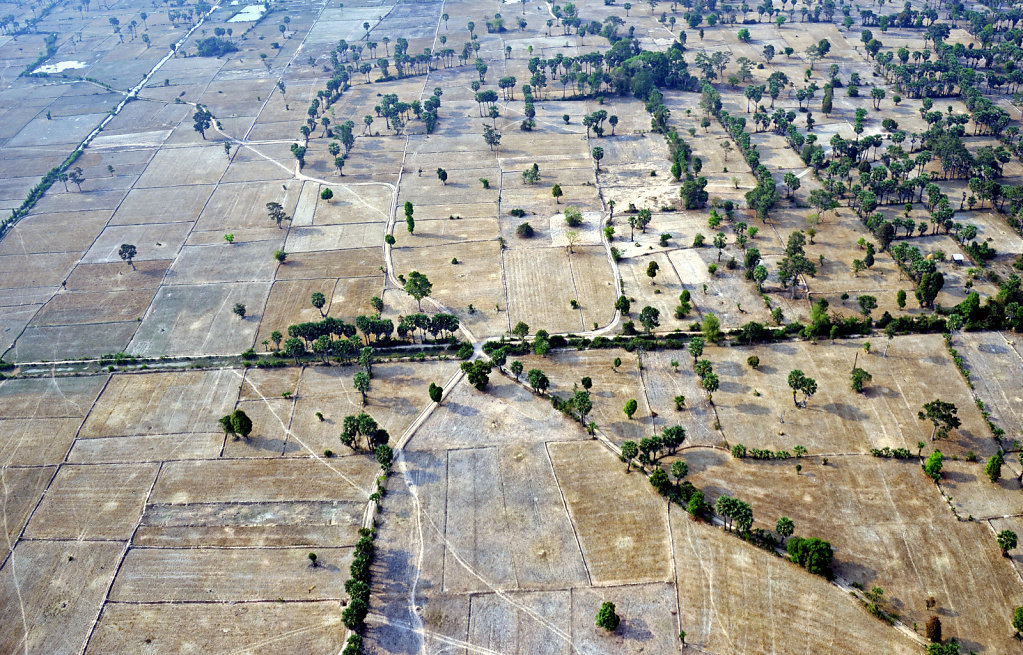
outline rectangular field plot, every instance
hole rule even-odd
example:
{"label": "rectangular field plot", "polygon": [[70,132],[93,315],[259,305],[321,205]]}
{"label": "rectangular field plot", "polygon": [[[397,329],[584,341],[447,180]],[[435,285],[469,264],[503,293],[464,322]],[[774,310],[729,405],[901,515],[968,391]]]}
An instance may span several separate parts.
{"label": "rectangular field plot", "polygon": [[136,259],[140,261],[159,259],[174,259],[192,227],[191,223],[156,223],[141,225],[115,225],[106,227],[82,259],[83,263],[121,263],[126,267],[131,268],[118,256],[121,244],[135,244],[137,249]]}
{"label": "rectangular field plot", "polygon": [[0,255],[17,254],[28,254],[48,252],[66,252],[81,253],[87,248],[103,229],[110,217],[110,210],[96,210],[32,215],[16,224],[0,243]]}
{"label": "rectangular field plot", "polygon": [[66,280],[65,288],[71,292],[101,292],[125,291],[143,289],[154,289],[160,286],[171,263],[171,259],[158,260],[136,261],[134,271],[122,261],[92,264],[79,263]]}
{"label": "rectangular field plot", "polygon": [[[170,355],[237,354],[253,346],[259,313],[269,292],[269,282],[192,285],[161,286],[150,310],[126,350],[135,355]],[[242,304],[251,309],[245,319],[239,319],[232,311],[234,304]]]}
{"label": "rectangular field plot", "polygon": [[304,227],[297,226],[289,230],[288,236],[285,246],[285,251],[298,253],[311,251],[334,250],[343,250],[353,248],[365,248],[383,243],[383,222],[380,223],[351,223],[343,225],[331,225]]}
{"label": "rectangular field plot", "polygon": [[105,375],[75,377],[55,377],[48,379],[11,379],[0,381],[0,416],[6,418],[73,417],[84,418],[89,412],[93,402],[100,394],[107,382],[109,376]]}
{"label": "rectangular field plot", "polygon": [[335,195],[329,202],[321,199],[316,201],[312,224],[317,225],[328,225],[354,223],[382,223],[386,222],[391,200],[391,190],[385,185],[348,185],[343,183],[329,186]]}
{"label": "rectangular field plot", "polygon": [[356,544],[366,504],[359,502],[325,501],[321,502],[239,503],[219,503],[180,505],[149,505],[132,543],[137,546],[179,548],[184,547],[231,547],[348,546]]}
{"label": "rectangular field plot", "polygon": [[[327,302],[332,301],[334,289],[337,283],[336,279],[303,279],[273,282],[257,335],[255,339],[257,345],[261,345],[262,341],[270,338],[272,332],[277,331],[286,334],[288,325],[322,320],[321,312],[311,305],[312,293],[318,292],[323,294]],[[328,303],[322,310],[325,314],[329,314],[331,307]]]}
{"label": "rectangular field plot", "polygon": [[[597,441],[575,442],[551,442],[547,448],[584,554],[591,581],[607,584],[612,583],[667,580],[670,575],[670,557],[664,501],[656,495],[644,475],[627,476],[618,468],[623,466]],[[631,509],[626,514],[616,511],[620,505]],[[621,562],[631,562],[627,570],[621,568]]]}
{"label": "rectangular field plot", "polygon": [[0,435],[4,436],[0,444],[0,464],[7,466],[54,464],[62,462],[71,446],[82,419],[77,418],[0,419]]}
{"label": "rectangular field plot", "polygon": [[93,624],[99,614],[109,584],[115,573],[123,547],[121,543],[64,541],[56,542],[34,541],[19,544],[0,572],[0,619],[5,627],[0,633],[0,652],[9,653],[25,652],[70,655],[80,653]]}
{"label": "rectangular field plot", "polygon": [[[813,345],[808,342],[783,343],[755,348],[708,349],[703,356],[709,359],[720,379],[720,388],[713,396],[725,437],[732,443],[780,451],[802,444],[811,454],[824,453],[869,452],[872,447],[915,448],[918,440],[928,441],[932,425],[916,418],[924,403],[939,398],[957,405],[962,426],[953,438],[939,446],[948,454],[965,454],[969,449],[987,458],[996,448],[964,382],[946,352],[939,334],[894,338],[886,358],[882,356],[885,345],[876,341],[870,355],[864,353],[860,339]],[[804,407],[796,408],[787,381],[788,372],[796,368],[817,381],[818,391]],[[849,373],[854,362],[873,376],[862,394],[851,393]],[[754,371],[746,362],[747,356],[755,354],[760,358],[760,367]]]}
{"label": "rectangular field plot", "polygon": [[483,593],[470,596],[468,641],[472,644],[498,652],[519,655],[568,655],[573,651],[570,638],[571,590],[537,593],[529,592],[508,594],[511,602],[492,593]]}
{"label": "rectangular field plot", "polygon": [[153,434],[188,434],[194,432],[204,432],[216,427],[216,420],[233,409],[238,396],[238,386],[242,379],[241,374],[228,370],[217,371],[132,374],[118,374],[113,376],[104,393],[81,430],[81,437],[96,437]]}
{"label": "rectangular field plot", "polygon": [[110,593],[110,600],[135,602],[158,601],[275,601],[279,599],[309,601],[347,598],[343,584],[348,575],[353,548],[317,548],[320,566],[311,566],[305,549],[164,549],[134,548],[127,553]]}
{"label": "rectangular field plot", "polygon": [[345,631],[337,603],[332,601],[295,603],[268,602],[236,604],[206,603],[158,604],[140,604],[108,603],[86,650],[87,655],[106,655],[112,653],[164,653],[184,655],[194,653],[232,653],[286,655],[297,653],[336,653],[343,647],[342,640]]}
{"label": "rectangular field plot", "polygon": [[137,183],[137,188],[184,186],[216,183],[228,166],[228,161],[224,154],[223,149],[219,144],[215,146],[165,147],[158,151]]}
{"label": "rectangular field plot", "polygon": [[7,538],[0,547],[0,560],[5,559],[14,543],[49,483],[55,471],[55,467],[33,467],[29,468],[5,468],[0,471],[0,481],[4,482],[2,502],[6,519],[1,533]]}
{"label": "rectangular field plot", "polygon": [[166,278],[166,284],[175,285],[206,285],[222,283],[268,282],[273,279],[278,263],[273,256],[274,251],[280,248],[281,242],[280,238],[269,241],[251,241],[240,243],[226,244],[221,237],[219,244],[197,246],[187,245],[182,248]]}
{"label": "rectangular field plot", "polygon": [[195,432],[183,434],[101,437],[77,439],[68,456],[68,461],[74,463],[115,463],[160,462],[166,460],[208,459],[218,457],[224,444],[224,434],[220,432],[215,433]]}
{"label": "rectangular field plot", "polygon": [[378,247],[368,247],[361,249],[349,249],[342,252],[332,251],[320,251],[289,254],[285,264],[277,269],[276,280],[364,277],[382,276],[379,268],[383,263],[382,250]]}
{"label": "rectangular field plot", "polygon": [[[229,502],[340,501],[366,501],[373,488],[379,465],[368,456],[327,459],[308,458],[219,460],[186,462],[171,462],[164,465],[150,498],[150,503],[190,504],[195,503]],[[202,480],[203,484],[196,484],[196,480]]]}
{"label": "rectangular field plot", "polygon": [[121,225],[155,223],[194,222],[208,201],[215,187],[211,185],[190,185],[166,188],[141,188],[130,191],[115,213],[111,221],[111,225]]}
{"label": "rectangular field plot", "polygon": [[153,288],[128,291],[58,293],[41,309],[32,322],[32,326],[44,326],[120,322],[136,320],[144,315],[155,293]]}
{"label": "rectangular field plot", "polygon": [[16,342],[13,349],[13,359],[24,362],[41,361],[55,361],[85,357],[95,357],[107,353],[123,351],[138,328],[138,321],[134,320],[123,322],[86,325],[36,326],[29,326]]}
{"label": "rectangular field plot", "polygon": [[218,186],[204,207],[196,225],[196,230],[229,231],[233,229],[276,226],[268,216],[266,204],[272,202],[280,203],[287,215],[293,216],[301,187],[300,183],[291,181],[280,185],[260,183],[222,184]]}
{"label": "rectangular field plot", "polygon": [[81,256],[80,252],[50,253],[27,255],[8,255],[0,256],[0,289],[25,289],[33,287],[53,287],[53,292],[68,275]]}
{"label": "rectangular field plot", "polygon": [[62,466],[26,529],[25,537],[35,539],[126,539],[130,537],[141,515],[144,502],[158,471],[158,463],[133,465]]}

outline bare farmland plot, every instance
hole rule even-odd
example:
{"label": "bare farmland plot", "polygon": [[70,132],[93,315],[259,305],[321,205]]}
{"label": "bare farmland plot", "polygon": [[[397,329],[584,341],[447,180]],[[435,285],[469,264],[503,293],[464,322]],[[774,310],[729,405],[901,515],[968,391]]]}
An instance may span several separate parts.
{"label": "bare farmland plot", "polygon": [[[576,248],[572,254],[560,249],[526,250],[522,249],[505,252],[505,264],[509,286],[509,321],[512,326],[521,320],[530,324],[533,331],[543,329],[553,332],[572,332],[591,329],[594,322],[602,326],[609,322],[613,314],[614,290],[602,246]],[[579,309],[572,309],[571,300],[577,300]]]}
{"label": "bare farmland plot", "polygon": [[143,374],[118,374],[113,376],[82,428],[81,437],[182,433],[203,432],[216,426],[216,419],[232,410],[238,395],[238,385],[242,378],[227,369],[207,372],[151,373]]}
{"label": "bare farmland plot", "polygon": [[[297,603],[262,602],[237,604],[203,603],[149,604],[144,605],[113,603],[107,605],[86,650],[90,654],[121,652],[146,653],[152,647],[170,653],[209,652],[260,652],[278,654],[301,652],[316,653],[338,652],[342,647],[341,639],[344,632],[336,602],[317,601]],[[276,633],[264,637],[262,632],[271,624]],[[180,631],[183,624],[190,626],[186,632]]]}
{"label": "bare farmland plot", "polygon": [[[1,559],[6,560],[23,528],[26,524],[56,472],[56,466],[15,468],[5,463],[0,475],[4,485],[3,503],[6,519],[2,534],[5,538]],[[0,574],[7,572],[5,568]]]}
{"label": "bare farmland plot", "polygon": [[144,315],[155,293],[155,288],[143,289],[131,291],[64,293],[56,295],[45,305],[31,322],[32,326],[46,326],[76,324],[90,324],[133,321]]}
{"label": "bare farmland plot", "polygon": [[[173,354],[231,354],[241,352],[253,346],[257,327],[257,319],[269,293],[270,282],[164,286],[158,292],[153,304],[126,350],[136,355]],[[240,303],[251,309],[244,320],[232,314],[232,306]]]}
{"label": "bare farmland plot", "polygon": [[123,262],[96,264],[77,264],[63,285],[70,292],[112,292],[145,289],[155,289],[160,286],[166,272],[171,264],[171,260],[148,260],[135,263],[135,271],[125,267]]}
{"label": "bare farmland plot", "polygon": [[[510,328],[507,317],[508,305],[501,262],[501,248],[495,240],[462,245],[458,244],[420,248],[402,247],[391,250],[395,274],[406,274],[414,270],[425,274],[433,284],[432,298],[457,315],[462,323],[469,326],[477,336],[501,334]],[[452,258],[458,258],[459,264],[450,264]],[[471,313],[467,309],[471,303],[476,311]],[[402,301],[392,301],[385,297],[385,303]],[[407,295],[402,290],[395,295]]]}
{"label": "bare farmland plot", "polygon": [[142,511],[143,505],[158,471],[158,464],[99,466],[62,466],[49,487],[45,497],[34,514],[25,534],[28,539],[127,539],[131,537]]}
{"label": "bare farmland plot", "polygon": [[214,187],[210,185],[190,185],[181,187],[138,189],[130,191],[111,220],[111,225],[151,223],[193,222],[198,218],[214,191]]}
{"label": "bare farmland plot", "polygon": [[84,419],[89,413],[93,403],[107,384],[108,376],[104,375],[75,377],[54,377],[47,379],[10,379],[0,382],[0,415],[6,419],[15,418],[55,418],[68,417]]}
{"label": "bare farmland plot", "polygon": [[222,147],[210,145],[178,148],[163,148],[156,154],[137,184],[138,188],[216,183],[224,172],[228,165],[228,161],[224,154]]}
{"label": "bare farmland plot", "polygon": [[278,201],[289,216],[295,215],[299,194],[304,187],[298,183],[291,181],[278,184],[257,183],[219,184],[205,205],[195,227],[200,231],[223,231],[228,232],[245,228],[261,228],[276,227],[268,217],[266,203]]}
{"label": "bare farmland plot", "polygon": [[284,451],[294,404],[293,400],[279,397],[248,401],[240,401],[235,408],[245,412],[253,422],[253,429],[248,438],[226,437],[222,454],[224,457],[237,458],[255,457],[260,458],[280,456]]}
{"label": "bare farmland plot", "polygon": [[[782,559],[748,546],[716,529],[692,521],[678,508],[672,507],[669,512],[677,573],[680,622],[687,635],[686,642],[712,652],[729,653],[762,652],[795,653],[839,647],[853,652],[870,653],[880,643],[891,653],[915,653],[920,646],[869,615],[848,594]],[[800,588],[800,594],[788,593],[792,588]]]}
{"label": "bare farmland plot", "polygon": [[70,418],[27,418],[0,419],[0,434],[4,434],[4,440],[0,445],[0,463],[4,466],[31,466],[45,464],[56,464],[63,461],[69,450],[83,419],[76,417]]}
{"label": "bare farmland plot", "polygon": [[[83,263],[105,263],[120,262],[119,249],[121,244],[129,243],[137,246],[136,261],[160,259],[174,259],[178,254],[180,249],[192,227],[191,223],[174,223],[113,226],[106,227],[82,258]],[[126,263],[122,263],[126,267],[131,267]]]}
{"label": "bare farmland plot", "polygon": [[68,462],[86,464],[109,463],[113,464],[151,462],[159,462],[166,460],[210,459],[220,456],[224,443],[224,434],[215,432],[196,432],[187,434],[100,437],[76,440],[67,457]]}
{"label": "bare farmland plot", "polygon": [[277,268],[276,280],[298,280],[303,279],[312,280],[326,278],[382,277],[379,269],[382,262],[381,250],[375,247],[360,249],[349,249],[342,253],[331,251],[320,251],[297,253],[289,253],[285,265]]}
{"label": "bare farmland plot", "polygon": [[[150,498],[150,504],[185,504],[223,502],[285,502],[338,500],[343,501],[366,501],[380,468],[377,463],[361,457],[347,457],[337,460],[302,458],[218,460],[165,463]],[[310,467],[320,468],[322,475],[310,475]],[[199,479],[205,481],[201,486],[194,483]]]}
{"label": "bare farmland plot", "polygon": [[95,211],[67,212],[35,215],[16,224],[0,243],[0,255],[17,255],[54,252],[59,253],[75,252],[80,254],[99,234],[112,214],[108,209]]}
{"label": "bare farmland plot", "polygon": [[344,575],[351,563],[352,549],[322,547],[317,550],[322,564],[317,567],[310,566],[306,549],[263,549],[254,562],[251,553],[244,549],[132,549],[127,554],[110,593],[111,601],[147,602],[160,601],[254,601],[337,600],[346,597],[343,586]]}
{"label": "bare farmland plot", "polygon": [[[12,653],[26,649],[62,655],[80,652],[103,604],[107,589],[116,571],[123,545],[115,542],[73,541],[21,541],[0,572],[0,617],[7,628],[0,632],[0,650]],[[27,621],[27,617],[50,617],[51,620]],[[59,620],[60,630],[54,630],[53,620]]]}
{"label": "bare farmland plot", "polygon": [[216,503],[192,505],[150,505],[132,539],[136,546],[176,548],[189,547],[288,547],[347,546],[356,544],[365,504],[357,502],[324,501],[320,502],[285,502],[264,504],[240,503]]}
{"label": "bare farmland plot", "polygon": [[1016,606],[1023,597],[1017,577],[1006,575],[1008,565],[996,548],[983,548],[994,539],[986,525],[955,520],[941,496],[914,461],[896,461],[863,456],[831,459],[828,466],[808,464],[798,476],[790,462],[760,462],[732,459],[723,453],[708,454],[702,461],[696,455],[688,456],[694,483],[712,497],[724,492],[751,502],[756,517],[768,528],[782,514],[794,519],[797,534],[818,536],[831,542],[835,549],[836,573],[850,582],[857,582],[868,588],[878,585],[886,590],[885,597],[905,622],[922,624],[936,611],[925,608],[926,598],[934,597],[946,632],[976,650],[980,645],[998,649],[1006,648],[1009,639],[1004,608]]}
{"label": "bare farmland plot", "polygon": [[[907,448],[915,451],[918,440],[942,449],[947,455],[964,455],[969,449],[983,455],[995,447],[966,387],[937,335],[893,339],[887,358],[881,357],[885,344],[875,341],[868,356],[860,349],[861,339],[814,346],[807,342],[783,343],[749,349],[708,349],[704,356],[712,362],[722,384],[713,397],[725,437],[731,442],[774,451],[802,445],[811,453],[867,453],[873,447]],[[924,403],[939,398],[957,405],[963,425],[949,440],[930,444],[931,425],[916,418]],[[796,408],[786,379],[792,369],[800,369],[818,382],[818,391],[803,408]],[[873,376],[862,395],[850,390],[850,373],[854,362]],[[747,356],[755,354],[760,357],[760,367],[754,371],[746,362]]]}
{"label": "bare farmland plot", "polygon": [[[664,505],[642,475],[636,474],[619,483],[613,492],[604,483],[608,470],[620,465],[598,442],[586,441],[575,443],[548,442],[547,447],[585,558],[590,579],[603,584],[645,581],[660,581],[669,579],[671,573],[669,540]],[[628,569],[622,569],[621,562],[630,562]],[[626,513],[618,510],[625,507],[629,508]]]}

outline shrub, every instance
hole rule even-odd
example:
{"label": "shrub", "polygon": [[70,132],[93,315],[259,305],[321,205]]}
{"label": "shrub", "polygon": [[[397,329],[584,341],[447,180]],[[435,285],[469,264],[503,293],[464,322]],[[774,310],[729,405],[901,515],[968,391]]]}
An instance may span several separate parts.
{"label": "shrub", "polygon": [[531,225],[527,222],[522,222],[516,229],[516,234],[521,238],[530,238],[534,236],[535,232]]}

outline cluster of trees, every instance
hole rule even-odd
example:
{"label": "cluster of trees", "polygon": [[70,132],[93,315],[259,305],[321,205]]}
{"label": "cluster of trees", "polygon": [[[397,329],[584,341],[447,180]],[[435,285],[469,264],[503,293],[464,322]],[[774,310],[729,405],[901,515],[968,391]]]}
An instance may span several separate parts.
{"label": "cluster of trees", "polygon": [[340,437],[341,443],[355,451],[360,450],[362,446],[360,436],[365,442],[365,449],[370,452],[376,452],[383,446],[387,445],[389,441],[389,434],[368,414],[363,412],[356,415],[349,415],[344,417],[342,431]]}
{"label": "cluster of trees", "polygon": [[345,583],[345,589],[350,598],[342,614],[342,620],[346,627],[352,631],[342,655],[357,655],[361,652],[362,638],[359,632],[363,626],[368,610],[370,589],[371,567],[374,554],[374,531],[367,528],[359,528],[360,539],[356,544],[352,562],[350,566],[350,577]]}

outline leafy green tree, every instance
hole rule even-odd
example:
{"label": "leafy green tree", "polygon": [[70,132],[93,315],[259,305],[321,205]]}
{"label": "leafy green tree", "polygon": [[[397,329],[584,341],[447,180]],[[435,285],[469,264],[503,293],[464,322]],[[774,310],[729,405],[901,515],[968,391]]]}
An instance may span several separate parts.
{"label": "leafy green tree", "polygon": [[510,365],[510,369],[515,378],[517,382],[524,369],[522,362],[518,360],[514,360]]}
{"label": "leafy green tree", "polygon": [[651,306],[645,306],[641,311],[638,319],[648,333],[652,331],[652,329],[659,326],[659,310]]}
{"label": "leafy green tree", "polygon": [[489,385],[489,375],[492,369],[490,363],[480,360],[470,362],[466,361],[461,363],[461,369],[466,373],[468,381],[478,390],[483,391]]}
{"label": "leafy green tree", "polygon": [[218,419],[218,422],[221,428],[225,433],[225,437],[229,435],[235,434],[233,425],[232,420],[232,416],[229,414]]}
{"label": "leafy green tree", "polygon": [[432,402],[437,403],[441,402],[443,392],[443,388],[431,382],[428,390],[429,396]]}
{"label": "leafy green tree", "polygon": [[787,380],[788,385],[792,390],[792,395],[794,404],[797,408],[799,405],[796,399],[796,393],[801,389],[806,377],[802,370],[798,369],[792,369],[788,375]]}
{"label": "leafy green tree", "polygon": [[600,162],[604,156],[604,151],[602,147],[597,146],[592,149],[592,156],[596,164],[596,170],[599,174],[600,170]]}
{"label": "leafy green tree", "polygon": [[876,297],[868,295],[862,295],[858,297],[858,303],[861,313],[865,316],[869,316],[873,309],[877,308],[877,301]]}
{"label": "leafy green tree", "polygon": [[627,418],[631,420],[638,409],[638,402],[634,399],[629,399],[626,403],[623,410]]}
{"label": "leafy green tree", "polygon": [[1018,639],[1022,633],[1023,635],[1023,606],[1014,608],[1011,623]]}
{"label": "leafy green tree", "polygon": [[529,332],[529,327],[525,322],[520,321],[512,328],[511,333],[512,335],[518,337],[520,341],[525,339]]}
{"label": "leafy green tree", "polygon": [[804,568],[811,573],[830,577],[831,567],[833,556],[833,551],[830,543],[815,537],[806,539],[798,537],[793,537],[788,540],[786,548],[791,560]]}
{"label": "leafy green tree", "polygon": [[579,415],[580,424],[585,424],[585,417],[592,410],[593,406],[589,391],[578,390],[573,394],[572,403]]}
{"label": "leafy green tree", "polygon": [[646,271],[646,275],[651,279],[653,284],[659,270],[659,264],[655,261],[650,261],[647,267]]}
{"label": "leafy green tree", "polygon": [[672,463],[671,468],[671,474],[676,480],[676,486],[688,475],[688,464],[683,460],[679,459]]}
{"label": "leafy green tree", "polygon": [[268,202],[266,206],[269,218],[274,221],[279,229],[282,229],[282,222],[289,219],[282,205],[277,202]]}
{"label": "leafy green tree", "polygon": [[618,297],[615,303],[615,309],[621,312],[622,315],[628,315],[630,311],[631,307],[631,302],[624,294]]}
{"label": "leafy green tree", "polygon": [[377,447],[375,452],[376,460],[384,471],[389,470],[393,462],[393,450],[388,444],[382,444]]}
{"label": "leafy green tree", "polygon": [[623,443],[621,449],[622,457],[626,460],[628,473],[631,469],[632,460],[635,459],[639,453],[638,446],[635,441],[628,440]]}
{"label": "leafy green tree", "polygon": [[709,403],[713,404],[713,394],[719,387],[719,379],[717,373],[710,372],[702,378],[700,383],[707,394]]}
{"label": "leafy green tree", "polygon": [[775,528],[776,532],[784,539],[790,537],[794,532],[794,523],[790,518],[783,516],[778,519]]}
{"label": "leafy green tree", "polygon": [[242,319],[244,319],[246,314],[246,306],[241,303],[235,303],[231,311]]}
{"label": "leafy green tree", "polygon": [[534,393],[544,394],[549,386],[549,380],[542,370],[538,369],[530,369],[527,374],[527,380]]}
{"label": "leafy green tree", "polygon": [[193,115],[193,127],[196,132],[200,133],[201,137],[205,140],[205,132],[212,126],[213,116],[206,108],[201,105],[197,104],[195,113]]}
{"label": "leafy green tree", "polygon": [[940,479],[942,467],[943,467],[943,455],[940,450],[936,450],[929,455],[922,467],[924,471],[932,480],[937,481]]}
{"label": "leafy green tree", "polygon": [[610,602],[604,602],[601,607],[596,616],[596,625],[610,632],[614,632],[620,624],[620,618],[616,613],[615,603]]}
{"label": "leafy green tree", "polygon": [[938,399],[925,403],[918,415],[918,420],[930,420],[933,425],[932,433],[930,438],[933,442],[936,437],[941,438],[947,437],[950,430],[958,428],[962,423],[957,416],[957,407],[952,403]]}
{"label": "leafy green tree", "polygon": [[716,315],[712,313],[707,313],[701,326],[704,339],[708,342],[715,343],[721,340],[722,336],[720,328],[720,321]]}
{"label": "leafy green tree", "polygon": [[872,376],[868,372],[861,368],[855,367],[852,372],[851,377],[851,389],[860,394],[863,390],[866,383],[872,380]]}
{"label": "leafy green tree", "polygon": [[247,440],[253,428],[253,423],[243,410],[237,409],[230,415],[233,434],[239,435]]}
{"label": "leafy green tree", "polygon": [[446,170],[442,168],[438,168],[436,172],[438,178],[442,183],[445,187],[448,178],[448,174]]}
{"label": "leafy green tree", "polygon": [[353,387],[360,392],[362,399],[362,405],[365,406],[367,401],[366,395],[370,388],[370,379],[368,374],[363,371],[358,371],[353,378]]}
{"label": "leafy green tree", "polygon": [[703,353],[705,345],[705,340],[699,336],[693,336],[688,345],[688,350],[693,359],[695,363]]}
{"label": "leafy green tree", "polygon": [[326,303],[325,297],[323,293],[318,291],[312,293],[311,298],[311,303],[313,307],[319,310],[321,317],[325,316],[323,309]]}
{"label": "leafy green tree", "polygon": [[556,183],[552,188],[552,195],[556,201],[556,204],[560,204],[560,199],[563,195],[563,191],[560,185]]}
{"label": "leafy green tree", "polygon": [[137,270],[134,266],[133,261],[137,254],[136,246],[129,244],[122,244],[119,249],[119,257],[131,265],[133,271]]}
{"label": "leafy green tree", "polygon": [[328,202],[333,198],[334,194],[332,190],[328,186],[322,189],[320,194],[320,198]]}
{"label": "leafy green tree", "polygon": [[422,299],[429,296],[432,291],[432,285],[427,276],[417,271],[412,271],[409,275],[404,286],[404,290],[417,301],[417,305],[420,312],[422,311],[421,303]]}
{"label": "leafy green tree", "polygon": [[1003,557],[1008,557],[1008,551],[1017,547],[1018,543],[1017,534],[1011,530],[1005,529],[998,533],[996,539],[999,547],[1002,551]]}
{"label": "leafy green tree", "polygon": [[1001,470],[1004,459],[1001,449],[998,452],[989,459],[985,467],[985,473],[993,483],[997,483],[1001,476]]}
{"label": "leafy green tree", "polygon": [[74,167],[68,174],[68,181],[74,183],[77,187],[79,192],[81,192],[81,185],[85,180],[82,167]]}
{"label": "leafy green tree", "polygon": [[696,517],[700,516],[705,510],[706,505],[705,500],[705,494],[701,491],[696,491],[690,498],[687,506],[687,510],[691,516]]}
{"label": "leafy green tree", "polygon": [[283,348],[283,353],[285,356],[294,358],[297,365],[299,359],[305,352],[305,347],[301,339],[292,337],[284,341]]}

